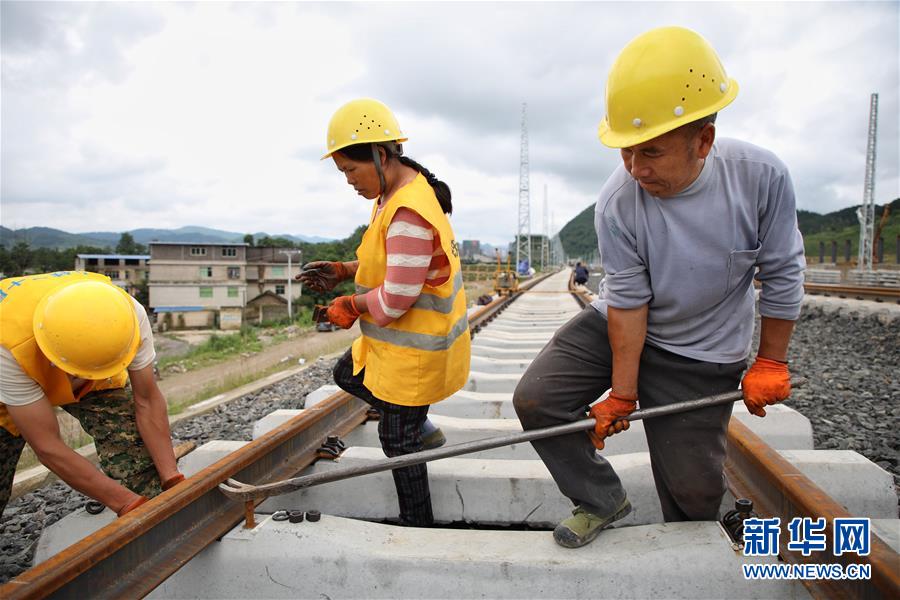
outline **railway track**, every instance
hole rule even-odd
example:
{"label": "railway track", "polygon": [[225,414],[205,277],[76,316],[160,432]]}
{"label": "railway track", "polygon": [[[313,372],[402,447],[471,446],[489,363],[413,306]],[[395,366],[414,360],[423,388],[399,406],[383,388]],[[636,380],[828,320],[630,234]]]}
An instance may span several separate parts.
{"label": "railway track", "polygon": [[[638,513],[623,527],[603,534],[621,542],[621,546],[595,544],[575,552],[554,548],[545,529],[562,516],[558,493],[528,445],[500,449],[465,459],[448,459],[429,468],[437,521],[500,528],[496,531],[447,529],[411,530],[382,523],[397,511],[390,477],[371,476],[244,505],[232,502],[216,488],[228,478],[256,484],[336,467],[331,461],[315,459],[326,436],[341,435],[351,447],[341,458],[343,465],[379,458],[374,423],[367,424],[367,405],[343,392],[324,392],[302,411],[280,411],[260,423],[255,441],[199,450],[189,457],[199,464],[186,483],[86,536],[0,588],[0,598],[82,597],[163,597],[376,596],[540,595],[537,590],[556,573],[583,578],[575,587],[553,587],[542,595],[593,596],[617,575],[632,553],[639,557],[682,539],[679,555],[701,557],[699,564],[683,566],[687,575],[716,573],[716,566],[740,565],[742,559],[714,523],[657,525],[655,497],[643,459],[639,427],[610,439],[611,460],[620,469]],[[846,472],[871,470],[864,459],[816,472],[821,453],[794,441],[803,417],[782,406],[763,421],[743,418],[737,406],[729,431],[729,451],[726,474],[732,495],[752,498],[758,514],[783,518],[780,558],[790,564],[816,560],[787,548],[787,521],[796,516],[823,517],[829,522],[852,514],[885,518],[887,529],[897,528],[896,496],[890,499],[893,515],[870,508],[879,502],[866,490],[841,488],[830,481]],[[509,399],[515,380],[552,332],[590,299],[566,290],[567,275],[560,272],[511,298],[498,300],[471,315],[470,326],[474,333],[472,376],[466,390],[433,407],[433,417],[453,444],[517,429]],[[820,562],[856,562],[872,565],[869,581],[812,581],[778,586],[759,581],[741,591],[722,587],[737,595],[755,590],[761,595],[800,597],[808,592],[821,597],[900,597],[900,561],[892,540],[873,535],[870,556],[818,557]],[[301,524],[273,520],[276,510],[321,508],[322,522]],[[667,581],[664,595],[705,595],[697,583]],[[421,563],[451,565],[416,584],[410,565]],[[637,532],[659,536],[655,548],[644,548],[628,536]],[[510,570],[523,573],[525,586],[510,576]],[[397,554],[395,563],[384,554],[385,544]],[[470,556],[464,565],[458,562],[459,551]],[[404,555],[404,540],[415,550]]]}
{"label": "railway track", "polygon": [[804,283],[805,292],[810,294],[861,300],[869,300],[879,302],[892,303],[896,303],[900,304],[900,288],[878,287],[870,287],[846,285]]}

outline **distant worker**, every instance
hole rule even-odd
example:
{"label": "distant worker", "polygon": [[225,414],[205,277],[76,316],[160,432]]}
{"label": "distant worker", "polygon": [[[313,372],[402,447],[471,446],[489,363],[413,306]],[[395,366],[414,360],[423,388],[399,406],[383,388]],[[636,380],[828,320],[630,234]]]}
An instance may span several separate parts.
{"label": "distant worker", "polygon": [[517,267],[517,271],[519,275],[529,276],[533,273],[531,269],[530,264],[527,258],[523,258],[518,262]]}
{"label": "distant worker", "polygon": [[[626,45],[611,68],[606,87],[606,115],[598,127],[601,142],[620,150],[623,163],[610,175],[597,201],[595,224],[605,279],[597,300],[560,329],[523,376],[513,397],[517,412],[525,430],[561,424],[581,418],[584,409],[611,387],[610,396],[589,409],[597,424],[590,436],[579,433],[533,442],[561,490],[576,506],[572,516],[555,527],[554,538],[561,546],[580,547],[592,541],[602,529],[631,512],[631,506],[614,468],[592,448],[603,449],[605,437],[628,428],[627,416],[639,405],[645,409],[737,389],[741,382],[745,404],[753,415],[765,416],[765,406],[785,399],[790,392],[787,350],[803,296],[804,251],[796,217],[794,191],[787,167],[770,151],[736,139],[716,139],[715,117],[738,93],[738,82],[728,77],[712,46],[696,32],[678,27],[663,27],[644,33]],[[665,521],[715,520],[725,490],[723,472],[727,426],[733,406],[725,405],[644,421],[655,484]],[[756,359],[742,379],[752,341],[755,301],[753,274],[763,284],[760,298],[761,338]]]}
{"label": "distant worker", "polygon": [[[17,463],[26,441],[44,465],[73,488],[107,506],[121,516],[184,479],[178,471],[171,441],[166,401],[158,387],[153,372],[155,353],[151,328],[144,308],[105,276],[86,272],[57,272],[0,280],[0,512],[9,500]],[[54,407],[58,406],[76,418],[95,442],[102,472],[62,440]],[[131,392],[125,387],[130,380]]]}
{"label": "distant worker", "polygon": [[587,268],[583,266],[581,262],[577,262],[574,269],[573,274],[574,282],[578,285],[585,285],[589,278],[589,273]]}
{"label": "distant worker", "polygon": [[[355,278],[356,295],[337,297],[328,308],[328,320],[347,330],[359,319],[361,334],[333,369],[336,385],[373,406],[380,413],[379,434],[382,447],[388,458],[423,450],[423,434],[435,433],[427,418],[429,405],[442,400],[462,388],[468,377],[470,358],[470,339],[458,248],[448,217],[452,210],[450,189],[425,168],[403,154],[401,142],[408,140],[388,107],[374,99],[358,99],[345,104],[334,114],[328,127],[327,154],[359,195],[374,202],[370,224],[357,251],[358,262],[313,262],[305,265],[298,279],[317,291],[328,291],[344,279]],[[434,523],[425,463],[393,471],[399,502],[401,523],[413,526],[428,526]]]}

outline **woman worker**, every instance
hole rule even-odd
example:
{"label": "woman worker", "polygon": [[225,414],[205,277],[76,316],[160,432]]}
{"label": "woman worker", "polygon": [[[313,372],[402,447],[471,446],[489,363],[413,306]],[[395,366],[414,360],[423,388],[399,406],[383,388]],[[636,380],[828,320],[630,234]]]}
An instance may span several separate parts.
{"label": "woman worker", "polygon": [[[423,167],[403,154],[401,143],[407,140],[388,107],[374,99],[356,99],[339,108],[328,125],[327,154],[359,195],[374,202],[370,223],[356,252],[357,262],[311,262],[297,278],[312,288],[322,292],[353,276],[357,294],[336,298],[327,309],[328,320],[346,329],[359,319],[361,335],[333,369],[337,386],[372,405],[380,413],[379,438],[388,458],[422,450],[422,431],[429,405],[444,399],[463,387],[469,375],[470,339],[457,243],[447,216],[452,212],[450,188]],[[401,523],[414,526],[428,526],[434,523],[425,463],[392,471],[399,500]]]}

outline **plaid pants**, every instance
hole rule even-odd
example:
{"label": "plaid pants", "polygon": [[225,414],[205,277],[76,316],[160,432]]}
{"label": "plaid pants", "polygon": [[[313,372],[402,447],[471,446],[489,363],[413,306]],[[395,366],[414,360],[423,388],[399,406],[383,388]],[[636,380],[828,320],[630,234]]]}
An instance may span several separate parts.
{"label": "plaid pants", "polygon": [[[343,390],[366,402],[378,411],[380,415],[378,430],[381,445],[386,456],[391,457],[404,455],[419,451],[423,448],[421,432],[423,424],[427,418],[428,406],[402,406],[376,398],[363,383],[365,368],[354,376],[351,351],[349,349],[339,360],[333,370],[334,381]],[[392,470],[398,497],[400,510],[400,519],[403,524],[413,526],[429,526],[433,524],[433,518],[426,464],[421,464]]]}

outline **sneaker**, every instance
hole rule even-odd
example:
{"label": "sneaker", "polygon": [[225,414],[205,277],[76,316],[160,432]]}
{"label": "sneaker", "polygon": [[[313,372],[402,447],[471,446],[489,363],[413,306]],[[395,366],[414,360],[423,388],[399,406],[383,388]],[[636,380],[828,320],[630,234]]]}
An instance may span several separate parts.
{"label": "sneaker", "polygon": [[573,509],[573,516],[566,519],[557,526],[553,533],[555,541],[560,545],[569,548],[576,548],[586,545],[595,539],[603,529],[607,528],[615,521],[625,517],[630,513],[632,508],[630,503],[626,498],[619,507],[611,516],[603,517],[590,513],[580,506]]}
{"label": "sneaker", "polygon": [[446,443],[446,439],[441,429],[437,427],[428,419],[426,419],[422,426],[422,434],[423,450],[428,450],[438,448],[442,446]]}

